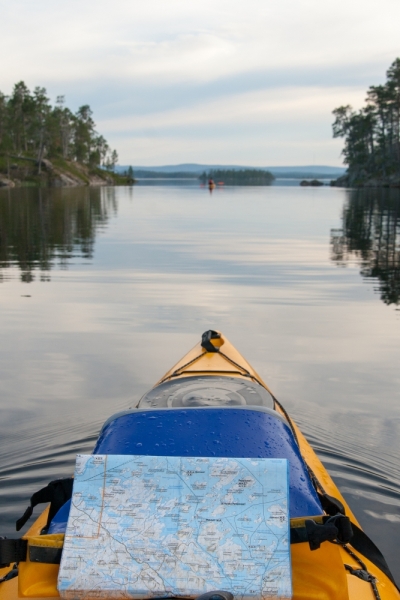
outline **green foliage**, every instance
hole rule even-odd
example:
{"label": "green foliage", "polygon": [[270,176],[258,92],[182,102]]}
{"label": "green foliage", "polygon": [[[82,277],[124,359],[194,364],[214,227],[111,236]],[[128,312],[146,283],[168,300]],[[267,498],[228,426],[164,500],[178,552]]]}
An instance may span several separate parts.
{"label": "green foliage", "polygon": [[[128,169],[126,169],[123,175],[127,184],[130,185],[134,184],[136,181],[134,175],[134,171],[132,166],[129,166]],[[115,172],[114,171],[114,177],[118,175]]]}
{"label": "green foliage", "polygon": [[37,160],[40,174],[41,163],[44,158],[53,159],[57,157],[83,163],[91,167],[102,166],[113,170],[118,160],[118,155],[115,150],[112,151],[104,137],[97,133],[92,111],[89,105],[82,105],[75,114],[65,106],[64,96],[57,96],[56,105],[52,107],[45,88],[37,86],[31,93],[23,81],[19,81],[14,87],[10,96],[6,96],[0,92],[0,154],[30,157]]}
{"label": "green foliage", "polygon": [[385,177],[393,175],[400,175],[400,58],[397,58],[387,71],[387,82],[383,85],[370,87],[367,93],[366,106],[357,112],[353,111],[352,107],[348,105],[339,107],[333,111],[335,118],[333,125],[333,137],[343,137],[345,141],[343,152],[344,161],[349,167],[349,172],[352,176],[361,180],[366,176]]}
{"label": "green foliage", "polygon": [[206,182],[211,179],[218,184],[220,182],[226,185],[270,185],[274,179],[274,176],[268,171],[257,169],[251,169],[233,170],[235,169],[224,170],[218,169],[220,170],[212,170],[208,172],[204,172],[200,177],[201,181]]}
{"label": "green foliage", "polygon": [[114,172],[116,164],[117,164],[118,160],[118,155],[115,149],[107,157],[105,162],[104,163],[105,168],[109,171]]}

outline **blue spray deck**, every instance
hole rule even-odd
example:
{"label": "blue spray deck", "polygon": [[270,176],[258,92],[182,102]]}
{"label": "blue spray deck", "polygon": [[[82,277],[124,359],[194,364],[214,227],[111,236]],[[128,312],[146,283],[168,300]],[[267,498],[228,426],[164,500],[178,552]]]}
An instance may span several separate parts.
{"label": "blue spray deck", "polygon": [[[127,411],[108,420],[102,430],[93,453],[101,454],[172,456],[256,458],[285,458],[289,460],[290,518],[320,515],[324,513],[289,425],[276,413],[267,408],[242,406],[235,408],[171,408]],[[56,514],[48,533],[64,532],[69,511],[69,502]]]}

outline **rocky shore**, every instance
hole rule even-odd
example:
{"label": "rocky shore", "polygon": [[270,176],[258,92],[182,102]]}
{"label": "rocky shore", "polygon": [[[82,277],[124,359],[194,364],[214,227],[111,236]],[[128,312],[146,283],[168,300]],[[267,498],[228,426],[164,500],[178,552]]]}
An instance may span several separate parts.
{"label": "rocky shore", "polygon": [[16,187],[26,185],[36,185],[50,187],[104,186],[121,185],[133,184],[135,180],[130,180],[126,177],[97,168],[91,168],[84,164],[59,158],[51,161],[46,159],[41,160],[41,167],[39,173],[39,165],[37,161],[33,159],[22,157],[12,157],[9,161],[7,168],[0,171],[0,187]]}

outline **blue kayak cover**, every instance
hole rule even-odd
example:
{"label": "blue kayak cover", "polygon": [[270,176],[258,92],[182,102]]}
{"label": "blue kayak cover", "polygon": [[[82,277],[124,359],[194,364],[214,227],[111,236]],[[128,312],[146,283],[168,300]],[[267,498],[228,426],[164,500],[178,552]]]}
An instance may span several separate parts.
{"label": "blue kayak cover", "polygon": [[[289,514],[291,518],[321,515],[323,511],[295,439],[289,425],[280,416],[270,409],[261,407],[219,408],[172,408],[141,410],[130,410],[110,418],[103,427],[93,453],[100,454],[201,457],[266,458],[286,458],[289,462]],[[54,517],[49,533],[64,532],[69,511],[69,502]]]}

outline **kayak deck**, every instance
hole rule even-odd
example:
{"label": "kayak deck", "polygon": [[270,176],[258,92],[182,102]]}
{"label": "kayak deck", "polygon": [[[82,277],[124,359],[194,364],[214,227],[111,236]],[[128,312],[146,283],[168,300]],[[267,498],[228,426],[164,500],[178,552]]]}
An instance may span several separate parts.
{"label": "kayak deck", "polygon": [[[219,442],[217,456],[259,456],[261,446],[265,456],[272,456],[268,445],[260,446],[260,441],[271,439],[273,429],[277,444],[273,451],[281,458],[287,457],[294,473],[307,482],[303,499],[292,494],[291,516],[297,516],[294,504],[303,517],[322,514],[317,492],[327,495],[341,502],[351,522],[359,528],[356,518],[330,476],[303,435],[257,373],[224,336],[217,332],[206,332],[200,342],[159,380],[155,387],[143,397],[136,408],[113,416],[105,423],[94,451],[99,454],[136,454],[210,456],[215,450],[215,441]],[[399,600],[400,595],[395,585],[385,573],[348,543],[345,547],[337,544],[325,543],[316,551],[311,551],[307,543],[291,545],[293,576],[293,600],[300,600],[386,600]],[[0,584],[0,600],[13,600],[18,597],[18,577]],[[26,535],[39,535],[47,520],[47,508],[35,522]],[[362,569],[361,564],[376,578],[375,586],[350,572]],[[294,490],[302,487],[291,472],[291,484]],[[0,577],[4,576],[11,568],[0,569]]]}

